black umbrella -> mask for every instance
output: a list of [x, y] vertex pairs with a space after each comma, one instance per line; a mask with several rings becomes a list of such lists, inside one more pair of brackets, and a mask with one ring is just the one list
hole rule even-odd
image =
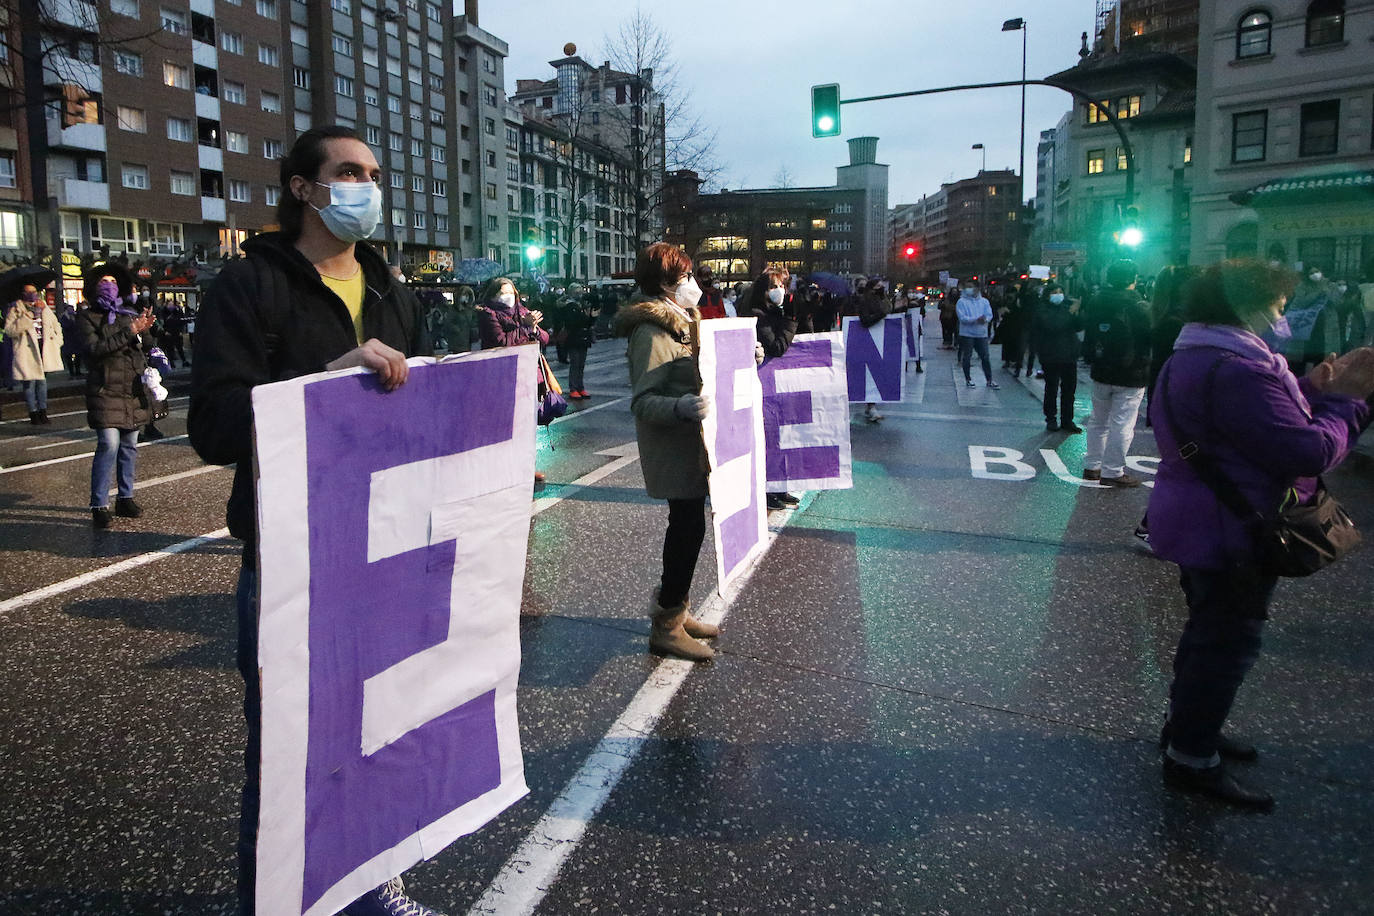
[[56, 279], [56, 271], [41, 265], [30, 264], [16, 267], [0, 275], [0, 303], [7, 304], [19, 300], [24, 285], [31, 284], [41, 290]]

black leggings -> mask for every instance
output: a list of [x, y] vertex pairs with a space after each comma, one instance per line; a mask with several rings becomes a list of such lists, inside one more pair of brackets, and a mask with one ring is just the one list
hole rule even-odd
[[669, 608], [679, 605], [687, 598], [706, 530], [705, 509], [705, 497], [686, 499], [668, 499], [669, 519], [663, 547], [663, 566], [659, 602], [660, 607]]

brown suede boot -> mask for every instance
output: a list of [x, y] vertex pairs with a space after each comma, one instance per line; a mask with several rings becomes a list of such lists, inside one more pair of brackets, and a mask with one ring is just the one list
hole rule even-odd
[[650, 648], [658, 650], [667, 654], [693, 661], [703, 661], [713, 658], [715, 654], [714, 650], [688, 635], [684, 627], [685, 622], [688, 617], [685, 604], [672, 608], [661, 608], [656, 601], [649, 641]]
[[[684, 600], [680, 608], [687, 612], [683, 625], [686, 634], [695, 639], [713, 639], [719, 636], [720, 630], [718, 626], [700, 621], [690, 613], [690, 601]], [[660, 590], [655, 588], [651, 599], [650, 616], [655, 617], [667, 610], [659, 604]]]

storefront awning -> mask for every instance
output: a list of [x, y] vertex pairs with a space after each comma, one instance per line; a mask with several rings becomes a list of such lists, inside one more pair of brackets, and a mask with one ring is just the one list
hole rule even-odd
[[1238, 205], [1255, 207], [1300, 205], [1338, 202], [1347, 203], [1363, 200], [1374, 200], [1374, 171], [1361, 170], [1271, 180], [1231, 195], [1230, 199]]

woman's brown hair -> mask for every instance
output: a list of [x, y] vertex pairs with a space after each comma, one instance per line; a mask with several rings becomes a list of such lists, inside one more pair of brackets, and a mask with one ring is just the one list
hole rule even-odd
[[674, 245], [664, 242], [657, 242], [642, 250], [638, 255], [635, 272], [636, 285], [645, 296], [656, 297], [662, 295], [666, 287], [674, 285], [692, 270], [692, 261], [683, 250]]

